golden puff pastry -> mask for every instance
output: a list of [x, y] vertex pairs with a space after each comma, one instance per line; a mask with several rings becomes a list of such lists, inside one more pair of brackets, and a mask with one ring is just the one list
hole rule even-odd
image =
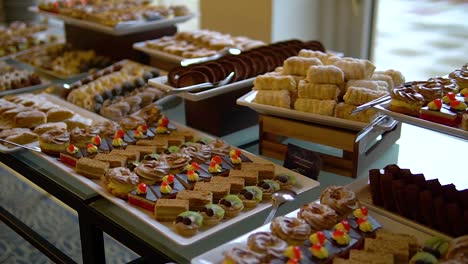
[[274, 74], [268, 73], [266, 74], [257, 76], [254, 81], [254, 85], [253, 89], [256, 90], [288, 90], [293, 91], [297, 89], [297, 85], [295, 80], [292, 76], [286, 75]]
[[326, 53], [319, 51], [310, 50], [306, 49], [303, 49], [299, 51], [298, 56], [303, 57], [309, 58], [314, 57], [319, 58], [322, 62], [322, 63], [326, 62], [328, 58], [330, 55]]
[[370, 108], [356, 114], [351, 114], [351, 112], [358, 106], [348, 104], [341, 102], [336, 105], [335, 110], [334, 116], [340, 118], [346, 119], [354, 121], [369, 123], [370, 122], [377, 116], [377, 112], [374, 110]]
[[376, 91], [365, 88], [350, 86], [347, 90], [343, 98], [345, 103], [355, 105], [361, 105], [368, 102], [383, 96], [389, 94], [389, 92], [383, 91]]
[[326, 100], [310, 99], [298, 98], [294, 104], [294, 108], [299, 111], [328, 116], [333, 116], [334, 112], [334, 109], [337, 103], [336, 101], [332, 100]]
[[333, 64], [338, 67], [344, 72], [346, 80], [359, 79], [370, 79], [375, 71], [375, 67], [370, 61], [366, 60], [359, 59], [353, 58], [343, 58], [336, 60]]
[[338, 86], [333, 84], [322, 84], [310, 83], [304, 80], [299, 82], [298, 89], [298, 94], [299, 98], [317, 99], [324, 100], [336, 100], [340, 93], [340, 90]]
[[374, 72], [374, 73], [371, 78], [373, 80], [383, 81], [387, 83], [387, 84], [390, 89], [394, 89], [392, 88], [395, 87], [393, 80], [391, 76], [386, 74], [382, 72]]
[[300, 75], [305, 76], [310, 66], [317, 65], [323, 65], [320, 59], [314, 57], [312, 58], [308, 58], [296, 56], [288, 58], [284, 61], [283, 66], [283, 70], [284, 74], [295, 75]]
[[335, 66], [331, 65], [323, 66], [324, 65], [320, 65], [318, 66], [310, 66], [307, 72], [307, 74], [306, 78], [309, 82], [313, 83], [328, 84], [339, 84], [344, 83], [344, 75], [343, 71], [339, 68]]
[[394, 87], [401, 85], [405, 83], [405, 78], [401, 72], [396, 70], [390, 69], [383, 72], [383, 73], [392, 77], [394, 83]]
[[275, 91], [269, 90], [258, 90], [254, 102], [256, 103], [275, 106], [285, 108], [291, 108], [291, 100], [290, 93], [286, 90], [279, 90]]
[[366, 88], [371, 90], [382, 91], [389, 91], [388, 83], [383, 81], [373, 80], [349, 80], [346, 84], [346, 91], [348, 87], [357, 87]]

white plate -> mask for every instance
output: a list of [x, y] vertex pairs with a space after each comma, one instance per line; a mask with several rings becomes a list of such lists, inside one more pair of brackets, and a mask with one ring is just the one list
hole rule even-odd
[[[223, 253], [232, 248], [238, 246], [246, 246], [248, 237], [250, 235], [257, 232], [266, 232], [270, 231], [270, 224], [266, 224], [229, 242], [215, 248], [192, 259], [191, 264], [221, 264], [224, 258]], [[370, 207], [369, 208], [369, 212], [382, 226], [382, 228], [391, 232], [409, 234], [414, 235], [420, 244], [424, 243], [424, 241], [433, 236], [439, 233], [429, 229], [423, 230], [414, 228], [392, 218], [390, 218], [384, 215]], [[290, 217], [296, 217], [299, 210], [296, 210], [286, 215]], [[451, 238], [447, 237], [445, 238], [449, 239]]]
[[374, 109], [379, 112], [392, 117], [396, 120], [424, 128], [442, 133], [463, 139], [468, 141], [468, 132], [460, 128], [452, 127], [440, 124], [422, 119], [415, 117], [403, 114], [398, 113], [387, 109], [390, 102], [386, 102], [381, 104], [374, 106]]
[[138, 42], [133, 44], [133, 48], [140, 51], [144, 52], [144, 53], [149, 55], [154, 58], [172, 63], [179, 64], [183, 60], [187, 58], [182, 57], [169, 53], [161, 51], [156, 49], [146, 47], [146, 42], [148, 41], [141, 41], [143, 42]]
[[257, 91], [251, 91], [237, 100], [237, 104], [248, 107], [262, 114], [266, 114], [299, 120], [314, 123], [330, 126], [352, 130], [356, 131], [360, 131], [369, 124], [335, 117], [315, 114], [285, 108], [262, 104], [256, 103], [254, 101]]
[[117, 36], [130, 34], [150, 30], [154, 30], [170, 26], [179, 23], [184, 22], [194, 17], [196, 14], [191, 14], [184, 16], [179, 16], [167, 19], [163, 19], [154, 21], [146, 21], [138, 22], [134, 24], [130, 25], [125, 25], [112, 27], [97, 23], [80, 19], [78, 19], [62, 15], [40, 10], [39, 11], [37, 7], [33, 7], [29, 10], [40, 13], [42, 15], [54, 18], [60, 20], [64, 21], [66, 23], [77, 26]]
[[[37, 96], [41, 98], [44, 98], [44, 101], [47, 101], [56, 104], [72, 111], [77, 114], [80, 114], [82, 117], [91, 119], [94, 121], [98, 121], [107, 120], [107, 119], [101, 116], [91, 112], [85, 110], [58, 97], [50, 94], [39, 94], [35, 96]], [[2, 144], [0, 144], [0, 152], [5, 153], [13, 152], [21, 149], [23, 149], [19, 147], [15, 147], [9, 148]], [[39, 146], [39, 143], [37, 141], [26, 145], [27, 146]]]
[[[253, 85], [254, 78], [250, 78], [244, 80], [213, 88], [200, 92], [196, 93], [185, 93], [187, 92], [177, 94], [177, 95], [190, 101], [198, 101], [206, 99], [226, 93]], [[162, 76], [157, 78], [149, 79], [148, 83], [153, 86], [168, 91], [174, 90], [178, 89], [167, 84], [167, 76]]]

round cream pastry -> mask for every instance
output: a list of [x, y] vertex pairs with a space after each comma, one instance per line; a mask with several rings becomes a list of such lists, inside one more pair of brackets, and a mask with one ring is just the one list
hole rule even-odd
[[139, 177], [140, 175], [140, 181], [145, 183], [149, 185], [153, 184], [157, 182], [161, 182], [164, 176], [168, 174], [169, 174], [170, 168], [169, 164], [168, 164], [163, 160], [147, 160], [136, 167], [134, 171]]
[[117, 197], [124, 199], [126, 199], [128, 193], [135, 189], [138, 184], [140, 180], [138, 176], [127, 168], [123, 167], [115, 167], [117, 168], [112, 168], [108, 170], [104, 176], [103, 181], [105, 188], [111, 193]]

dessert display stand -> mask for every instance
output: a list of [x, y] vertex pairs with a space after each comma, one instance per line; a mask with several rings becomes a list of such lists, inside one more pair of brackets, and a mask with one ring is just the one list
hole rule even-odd
[[291, 138], [314, 143], [342, 150], [342, 156], [338, 157], [322, 153], [319, 153], [322, 160], [322, 170], [336, 174], [349, 177], [356, 178], [362, 168], [366, 168], [370, 164], [399, 139], [401, 132], [401, 123], [397, 123], [390, 132], [378, 129], [358, 130], [342, 129], [319, 124], [278, 117], [264, 114], [260, 114], [259, 119], [260, 130], [259, 133], [259, 154], [282, 160], [286, 154], [287, 146], [281, 142], [287, 139]]

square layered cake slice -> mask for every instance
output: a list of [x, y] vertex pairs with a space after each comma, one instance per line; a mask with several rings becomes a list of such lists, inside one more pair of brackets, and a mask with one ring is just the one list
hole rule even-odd
[[246, 171], [254, 171], [258, 172], [258, 177], [259, 181], [263, 180], [268, 179], [272, 180], [275, 176], [275, 168], [274, 164], [270, 163], [242, 163], [241, 168], [241, 170]]
[[197, 182], [194, 187], [195, 192], [196, 191], [205, 191], [212, 192], [213, 194], [213, 202], [216, 203], [225, 196], [229, 194], [230, 194], [230, 192], [231, 184], [227, 183], [221, 183], [201, 182]]
[[228, 177], [243, 178], [245, 181], [245, 186], [253, 186], [258, 184], [259, 180], [259, 175], [258, 171], [254, 171], [236, 170], [231, 170], [229, 173]]
[[174, 221], [179, 214], [189, 210], [189, 202], [188, 200], [176, 199], [158, 199], [155, 205], [155, 209], [154, 213], [156, 220], [161, 221]]
[[189, 202], [189, 209], [192, 211], [201, 211], [204, 206], [213, 202], [213, 196], [212, 192], [208, 191], [183, 190], [182, 190], [177, 193], [176, 197], [177, 199], [188, 200]]
[[214, 176], [216, 177], [212, 177], [210, 182], [215, 183], [227, 183], [231, 184], [231, 188], [230, 193], [233, 194], [237, 194], [241, 192], [245, 185], [245, 180], [244, 178], [236, 177], [230, 177], [218, 176]]

